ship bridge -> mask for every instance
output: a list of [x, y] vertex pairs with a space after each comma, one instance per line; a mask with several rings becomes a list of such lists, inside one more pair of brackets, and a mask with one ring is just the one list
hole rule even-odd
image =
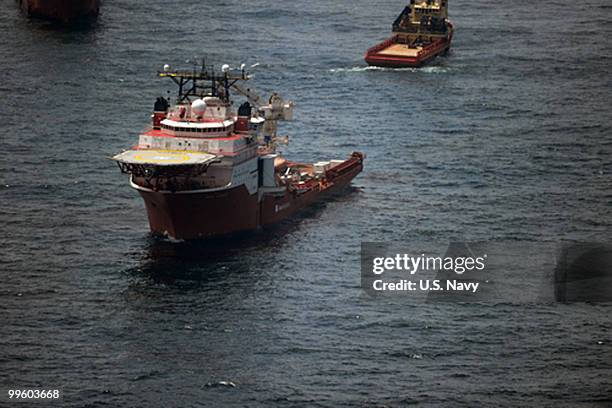
[[402, 13], [398, 17], [393, 24], [393, 32], [397, 34], [409, 34], [426, 35], [430, 37], [442, 37], [448, 35], [448, 0], [411, 0], [410, 5], [406, 6]]

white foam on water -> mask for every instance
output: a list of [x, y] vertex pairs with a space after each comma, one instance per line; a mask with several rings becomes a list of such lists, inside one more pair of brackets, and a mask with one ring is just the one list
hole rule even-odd
[[428, 73], [438, 74], [445, 73], [449, 72], [450, 69], [448, 67], [438, 66], [426, 66], [428, 67], [423, 67], [416, 70], [418, 71]]

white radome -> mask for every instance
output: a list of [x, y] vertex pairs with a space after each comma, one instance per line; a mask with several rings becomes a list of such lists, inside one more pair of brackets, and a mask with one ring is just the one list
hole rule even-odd
[[165, 64], [163, 67], [164, 71], [166, 72], [170, 71], [171, 68], [169, 64]]
[[204, 100], [200, 99], [196, 99], [196, 100], [192, 102], [191, 109], [192, 113], [196, 114], [198, 116], [202, 116], [205, 112], [207, 106]]
[[222, 64], [222, 72], [226, 73], [230, 70], [230, 66], [228, 64], [224, 64], [223, 66]]

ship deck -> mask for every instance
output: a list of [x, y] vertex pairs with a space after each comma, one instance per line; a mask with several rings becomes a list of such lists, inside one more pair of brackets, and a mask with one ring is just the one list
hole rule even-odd
[[118, 162], [126, 164], [139, 164], [161, 166], [177, 166], [181, 165], [186, 166], [200, 165], [209, 163], [213, 161], [218, 157], [213, 154], [205, 153], [201, 152], [185, 151], [155, 150], [129, 150], [115, 156], [112, 159]]
[[412, 48], [404, 44], [399, 44], [395, 43], [384, 49], [378, 52], [378, 54], [383, 55], [391, 56], [410, 57], [418, 57], [418, 54], [424, 49], [421, 47]]

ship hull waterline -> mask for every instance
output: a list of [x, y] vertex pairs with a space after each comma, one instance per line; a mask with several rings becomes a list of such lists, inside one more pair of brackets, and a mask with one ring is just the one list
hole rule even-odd
[[158, 192], [130, 183], [139, 192], [145, 203], [151, 231], [155, 234], [181, 240], [186, 240], [226, 235], [239, 232], [248, 231], [275, 224], [287, 218], [316, 201], [323, 199], [333, 193], [339, 192], [349, 185], [352, 179], [362, 171], [363, 163], [358, 163], [336, 178], [325, 189], [313, 190], [299, 194], [286, 190], [280, 194], [264, 194], [262, 200], [258, 200], [258, 194], [250, 194], [244, 186], [209, 192], [180, 193]]

